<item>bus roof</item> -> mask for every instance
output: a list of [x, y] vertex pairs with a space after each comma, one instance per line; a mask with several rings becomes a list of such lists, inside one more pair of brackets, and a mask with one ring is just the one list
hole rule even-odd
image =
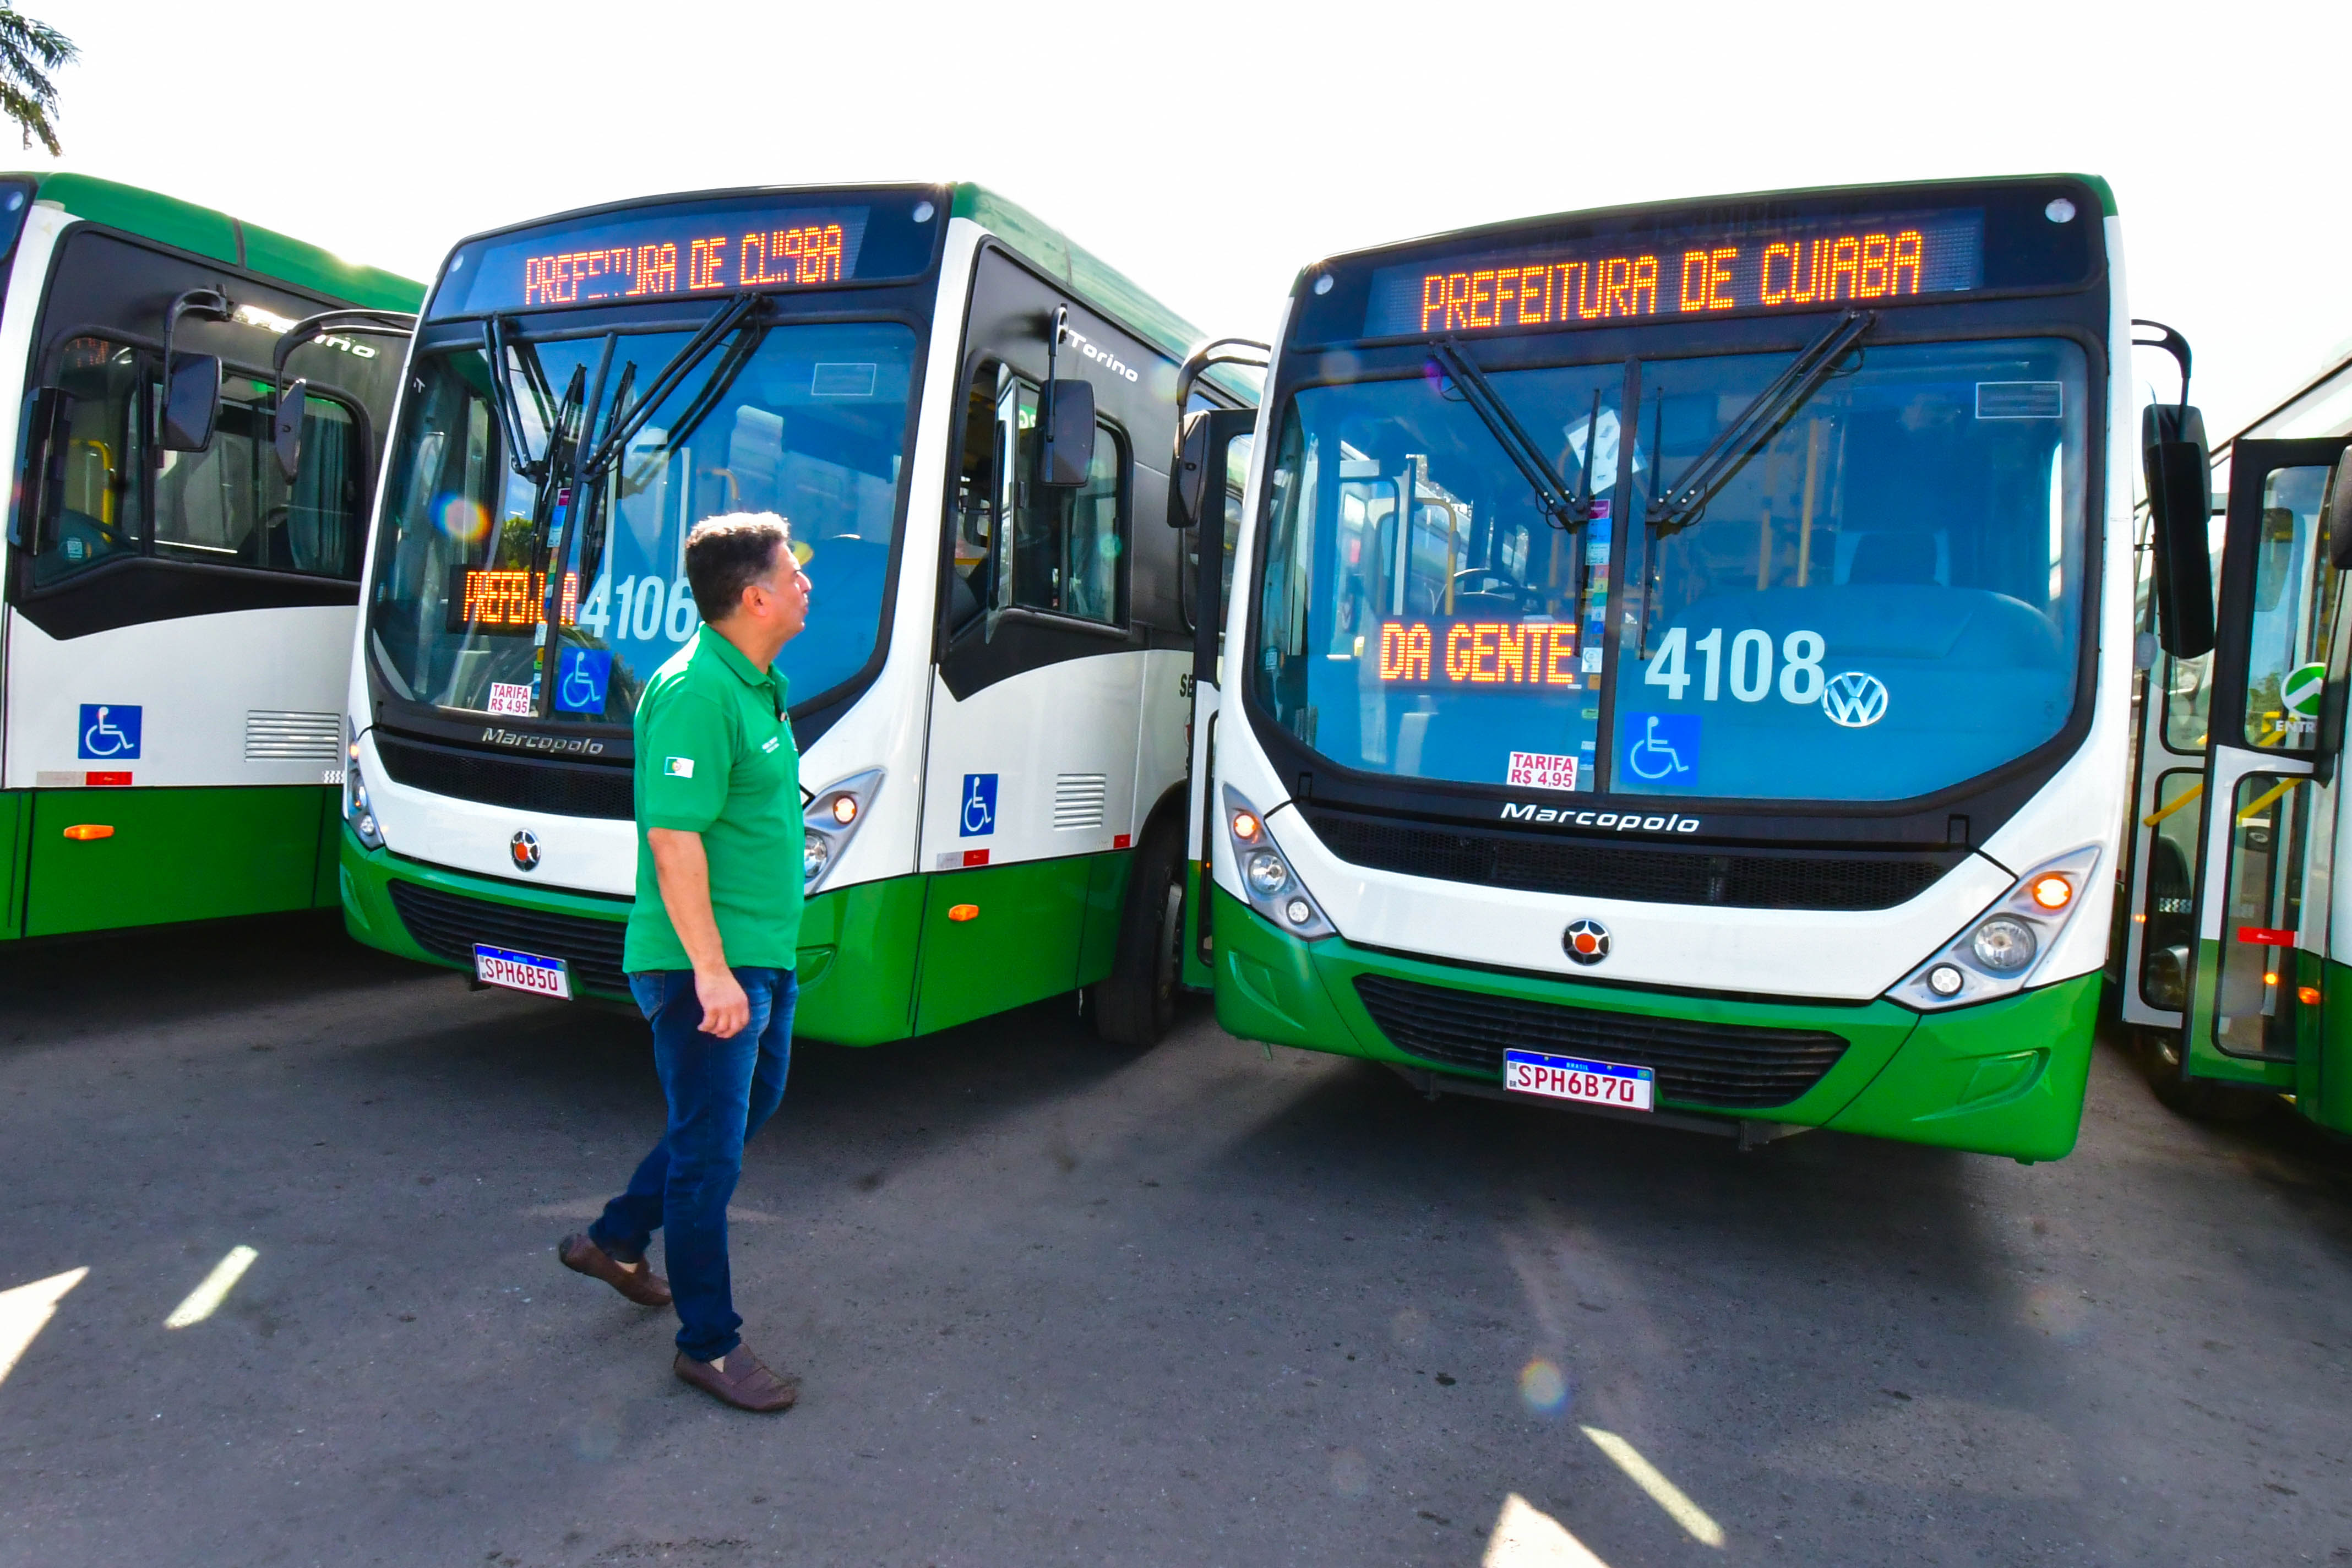
[[0, 176], [33, 184], [36, 201], [53, 204], [73, 217], [105, 225], [359, 307], [412, 311], [422, 308], [423, 285], [381, 269], [348, 262], [315, 246], [165, 195], [80, 174], [28, 172]]
[[[987, 187], [968, 182], [952, 184], [952, 215], [977, 222], [1023, 257], [1108, 311], [1180, 364], [1206, 340], [1206, 334], [1160, 303], [1127, 277], [1023, 207]], [[1220, 366], [1206, 376], [1228, 394], [1254, 405], [1258, 395], [1247, 381]]]

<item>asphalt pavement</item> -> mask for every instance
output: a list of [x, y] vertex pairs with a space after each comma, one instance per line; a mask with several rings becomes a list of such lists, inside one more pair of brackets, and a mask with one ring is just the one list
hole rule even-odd
[[1381, 1068], [1234, 1041], [1198, 1005], [1149, 1054], [1098, 1046], [1066, 1001], [887, 1048], [799, 1047], [783, 1110], [751, 1148], [733, 1224], [735, 1285], [749, 1342], [804, 1388], [782, 1417], [729, 1412], [671, 1375], [672, 1320], [560, 1268], [552, 1247], [623, 1182], [662, 1121], [643, 1025], [624, 1015], [491, 992], [351, 946], [331, 922], [302, 919], [14, 949], [0, 963], [0, 1563], [29, 1564], [1121, 1564], [2282, 1563], [2352, 1562], [2352, 1156], [2281, 1112], [2248, 1129], [2202, 1128], [2172, 1116], [2103, 1047], [2080, 1149], [2041, 1166], [1815, 1133], [1741, 1153], [1724, 1140], [1475, 1100], [1423, 1100]]

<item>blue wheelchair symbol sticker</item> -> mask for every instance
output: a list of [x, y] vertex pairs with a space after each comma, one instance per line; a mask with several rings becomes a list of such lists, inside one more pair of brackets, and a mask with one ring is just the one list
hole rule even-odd
[[79, 706], [78, 758], [95, 761], [132, 760], [141, 757], [142, 707], [135, 705], [104, 704], [83, 704]]
[[604, 710], [613, 656], [610, 650], [572, 647], [561, 649], [554, 708], [561, 711], [602, 715]]
[[960, 836], [969, 837], [992, 835], [994, 829], [999, 774], [964, 774], [961, 794]]
[[1695, 782], [1699, 762], [1701, 720], [1696, 714], [1627, 714], [1624, 733], [1628, 736], [1623, 766], [1629, 777], [1647, 784], [1685, 784]]

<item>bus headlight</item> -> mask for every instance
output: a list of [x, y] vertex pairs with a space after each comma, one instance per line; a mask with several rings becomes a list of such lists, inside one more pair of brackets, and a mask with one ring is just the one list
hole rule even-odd
[[884, 770], [873, 769], [845, 777], [804, 799], [804, 893], [814, 893], [841, 859], [848, 843], [871, 813], [871, 807], [884, 777]]
[[1281, 930], [1310, 942], [1335, 934], [1337, 931], [1305, 888], [1273, 837], [1273, 827], [1254, 805], [1228, 785], [1223, 790], [1231, 865], [1238, 870], [1242, 891], [1256, 913]]
[[354, 721], [347, 719], [347, 764], [344, 775], [343, 806], [345, 817], [356, 837], [369, 849], [382, 849], [385, 842], [373, 811], [359, 757], [359, 731]]
[[2080, 890], [2091, 889], [2101, 854], [2097, 847], [2084, 847], [2034, 867], [2014, 882], [2007, 893], [1885, 994], [1891, 999], [1922, 1012], [1988, 1001], [2020, 992], [2032, 980], [2083, 903]]
[[2005, 974], [2024, 969], [2036, 955], [2039, 942], [2032, 928], [2015, 917], [2000, 915], [1982, 922], [1970, 937], [1970, 950], [1984, 967]]

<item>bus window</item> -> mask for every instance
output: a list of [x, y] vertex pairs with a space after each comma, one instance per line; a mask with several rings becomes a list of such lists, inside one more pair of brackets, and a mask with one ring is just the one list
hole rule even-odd
[[[1018, 606], [1109, 624], [1120, 622], [1119, 562], [1126, 546], [1126, 520], [1121, 484], [1123, 449], [1116, 429], [1098, 420], [1095, 451], [1087, 483], [1074, 489], [1050, 489], [1035, 484], [1039, 389], [992, 361], [982, 367], [969, 391], [953, 542], [954, 560], [948, 619], [951, 634], [971, 623], [982, 610]], [[998, 519], [1012, 519], [1010, 533], [999, 538]]]
[[2158, 782], [2158, 811], [2162, 814], [2150, 840], [2144, 885], [2144, 905], [2136, 914], [2144, 928], [2142, 973], [2139, 981], [2141, 998], [2152, 1007], [2178, 1012], [2187, 1005], [2187, 983], [2195, 939], [2193, 873], [2204, 815], [2186, 799], [2202, 793], [2201, 773], [2181, 768], [2166, 773]]
[[355, 423], [347, 409], [321, 396], [307, 398], [301, 467], [290, 488], [269, 449], [268, 391], [260, 384], [234, 376], [226, 381], [215, 437], [205, 452], [164, 452], [156, 476], [154, 545], [159, 557], [349, 578], [357, 575], [358, 485]]
[[60, 405], [48, 454], [48, 476], [34, 565], [34, 582], [42, 586], [140, 548], [142, 520], [141, 473], [143, 455], [136, 410], [141, 382], [137, 353], [129, 346], [87, 336], [67, 343], [56, 382]]
[[2309, 790], [2306, 776], [2252, 773], [2241, 780], [2235, 794], [2223, 907], [2213, 1038], [2219, 1049], [2232, 1055], [2291, 1059], [2294, 1052], [2297, 994], [2295, 936], [2300, 926]]
[[2247, 744], [2286, 752], [2305, 752], [2315, 744], [2321, 679], [2327, 659], [2329, 626], [2334, 616], [2338, 575], [2330, 569], [2319, 517], [2331, 469], [2321, 465], [2281, 468], [2265, 476], [2254, 551], [2254, 597], [2249, 645], [2244, 733]]

